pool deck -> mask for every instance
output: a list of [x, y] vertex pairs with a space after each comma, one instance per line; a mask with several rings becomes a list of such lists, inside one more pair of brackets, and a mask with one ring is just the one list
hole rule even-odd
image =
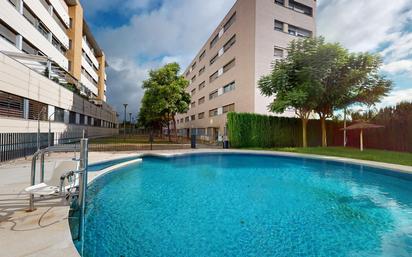
[[[69, 207], [63, 198], [47, 198], [34, 202], [37, 210], [33, 212], [24, 211], [28, 206], [28, 196], [23, 189], [29, 185], [30, 175], [30, 160], [19, 159], [14, 161], [0, 164], [0, 256], [5, 257], [36, 256], [46, 257], [53, 256], [79, 256], [72, 241], [68, 223], [68, 215]], [[412, 166], [406, 166], [343, 158], [282, 152], [241, 150], [200, 149], [196, 150], [178, 150], [131, 152], [89, 152], [89, 164], [108, 160], [133, 156], [140, 154], [149, 154], [170, 155], [190, 153], [214, 153], [218, 152], [233, 153], [248, 153], [310, 158], [324, 160], [340, 161], [344, 162], [394, 170], [412, 175]], [[74, 154], [54, 154], [46, 158], [45, 169], [46, 180], [50, 175], [55, 163], [72, 158]], [[112, 167], [99, 172], [89, 172], [89, 182], [114, 168]]]

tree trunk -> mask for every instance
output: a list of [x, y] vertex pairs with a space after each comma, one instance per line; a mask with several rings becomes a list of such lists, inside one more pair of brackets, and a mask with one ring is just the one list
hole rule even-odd
[[322, 134], [322, 147], [327, 147], [327, 138], [326, 123], [326, 119], [325, 115], [320, 115], [321, 126]]
[[171, 138], [170, 125], [170, 121], [167, 122], [168, 136], [168, 141], [171, 142]]
[[178, 141], [177, 130], [176, 124], [175, 115], [172, 116], [173, 121], [173, 125], [175, 138], [176, 142]]
[[308, 120], [309, 119], [305, 118], [300, 119], [302, 120], [302, 145], [304, 148], [307, 147], [307, 128]]

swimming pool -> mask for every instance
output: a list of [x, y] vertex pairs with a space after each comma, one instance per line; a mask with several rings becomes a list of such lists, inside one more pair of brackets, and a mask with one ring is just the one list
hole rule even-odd
[[234, 154], [197, 154], [169, 158], [153, 157], [143, 157], [143, 162], [122, 168], [97, 179], [88, 188], [84, 250], [84, 256], [321, 256], [411, 256], [412, 250], [412, 180], [403, 176], [388, 176], [389, 172], [373, 168], [336, 162], [275, 156]]

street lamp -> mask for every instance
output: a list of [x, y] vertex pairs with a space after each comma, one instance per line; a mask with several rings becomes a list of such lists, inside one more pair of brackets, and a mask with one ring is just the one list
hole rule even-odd
[[38, 125], [37, 134], [37, 150], [40, 150], [40, 121], [42, 113], [43, 113], [48, 109], [45, 107], [44, 106], [38, 114], [37, 125]]
[[131, 132], [132, 118], [132, 113], [129, 113], [129, 123], [130, 121], [129, 126], [129, 135]]
[[128, 104], [123, 104], [124, 108], [124, 134], [123, 132], [124, 136], [124, 140], [125, 139], [125, 135], [126, 125], [126, 111]]

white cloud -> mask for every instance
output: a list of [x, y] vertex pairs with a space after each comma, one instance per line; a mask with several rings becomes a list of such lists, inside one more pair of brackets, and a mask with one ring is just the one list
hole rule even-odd
[[[147, 71], [169, 62], [180, 62], [182, 70], [186, 67], [205, 41], [236, 0], [223, 1], [219, 0], [165, 0], [159, 9], [132, 16], [129, 23], [117, 28], [98, 28], [96, 35], [107, 55], [110, 68], [108, 72], [108, 100], [119, 112], [123, 113], [122, 102], [130, 103], [134, 113], [140, 105], [140, 97], [144, 95], [140, 85], [147, 75]], [[149, 5], [149, 1], [143, 1], [140, 6], [138, 0], [126, 1], [112, 0], [107, 8], [113, 8], [118, 4], [123, 8], [144, 8]], [[91, 0], [90, 4], [97, 2], [101, 5], [101, 0]]]
[[[108, 99], [118, 110], [122, 111], [121, 103], [128, 101], [136, 111], [140, 103], [140, 98], [143, 94], [140, 82], [146, 78], [147, 71], [169, 62], [178, 61], [184, 70], [205, 41], [236, 0], [164, 0], [158, 9], [148, 11], [154, 0], [88, 0], [83, 3], [88, 10], [93, 10], [92, 16], [113, 9], [118, 13], [127, 12], [126, 16], [134, 13], [127, 24], [117, 28], [97, 27], [96, 35], [108, 57], [108, 61], [111, 66], [108, 72]], [[412, 32], [401, 32], [407, 24], [412, 22], [412, 4], [410, 0], [396, 0], [396, 4], [390, 3], [386, 0], [374, 0], [372, 5], [370, 0], [319, 0], [317, 17], [318, 29], [318, 35], [324, 35], [328, 41], [340, 42], [346, 47], [353, 51], [376, 51], [381, 53], [384, 58], [385, 64], [383, 70], [391, 74], [411, 71], [410, 65], [412, 53]]]
[[412, 60], [399, 60], [401, 61], [396, 61], [383, 65], [382, 70], [391, 73], [403, 73], [405, 72], [412, 73]]
[[412, 102], [412, 88], [408, 88], [410, 89], [406, 89], [393, 91], [378, 104], [377, 105], [378, 109], [379, 108], [387, 106], [392, 106], [403, 101]]
[[382, 44], [386, 42], [391, 41], [396, 37], [396, 32], [401, 30], [404, 23], [408, 20], [410, 13], [404, 11], [411, 6], [411, 0], [395, 0], [396, 3], [385, 0], [321, 0], [319, 3], [319, 9], [317, 22], [318, 28], [318, 34], [325, 36], [327, 40], [340, 42], [346, 47], [354, 51], [371, 51], [376, 49]]

